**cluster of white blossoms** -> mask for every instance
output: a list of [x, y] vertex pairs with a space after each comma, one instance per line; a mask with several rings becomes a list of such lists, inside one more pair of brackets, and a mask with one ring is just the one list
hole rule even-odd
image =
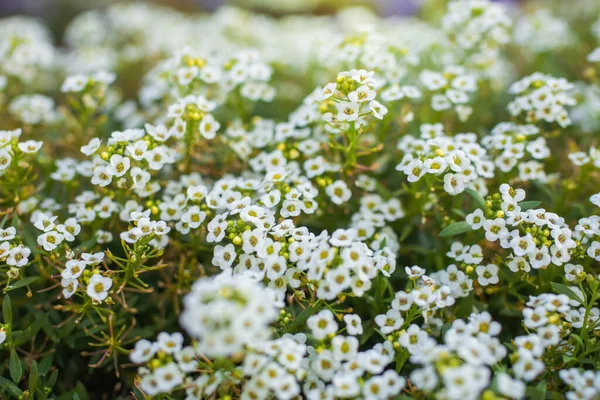
[[57, 123], [60, 118], [60, 114], [57, 113], [55, 109], [55, 104], [53, 99], [44, 95], [36, 94], [30, 95], [24, 94], [16, 97], [12, 100], [9, 106], [9, 109], [14, 118], [27, 125], [48, 124]]
[[13, 130], [4, 130], [0, 131], [0, 175], [4, 175], [8, 179], [12, 178], [11, 174], [17, 174], [16, 168], [12, 168], [16, 171], [7, 171], [12, 163], [16, 167], [22, 159], [29, 154], [34, 156], [41, 148], [44, 142], [33, 140], [19, 141], [22, 134], [22, 129], [17, 129]]
[[448, 35], [450, 40], [471, 57], [470, 61], [476, 65], [495, 57], [500, 47], [509, 43], [511, 39], [511, 31], [513, 23], [502, 6], [485, 0], [468, 0], [449, 3], [447, 11], [442, 20], [442, 28]]
[[8, 227], [4, 229], [0, 229], [0, 262], [4, 263], [11, 268], [8, 273], [8, 277], [18, 277], [18, 269], [28, 265], [31, 252], [30, 248], [25, 246], [16, 239], [16, 229], [13, 227]]
[[529, 123], [536, 123], [540, 121], [544, 121], [550, 123], [557, 122], [562, 128], [571, 124], [571, 120], [565, 107], [576, 105], [575, 99], [569, 92], [573, 89], [573, 85], [563, 78], [557, 78], [541, 73], [534, 73], [512, 84], [508, 91], [517, 97], [508, 104], [508, 110], [512, 116], [525, 115], [525, 120]]
[[546, 139], [540, 135], [540, 129], [534, 125], [521, 125], [510, 122], [502, 122], [494, 127], [488, 135], [482, 138], [481, 143], [487, 149], [494, 161], [495, 166], [502, 172], [507, 173], [517, 167], [519, 171], [519, 178], [523, 181], [535, 179], [542, 181], [547, 181], [548, 177], [545, 173], [541, 161], [550, 157], [551, 155]]
[[325, 120], [327, 131], [332, 132], [350, 129], [349, 125], [354, 129], [360, 128], [365, 122], [365, 115], [371, 115], [378, 119], [383, 119], [383, 117], [389, 110], [375, 99], [377, 94], [375, 90], [377, 82], [373, 71], [359, 70], [351, 70], [342, 72], [338, 74], [335, 82], [328, 83], [323, 89], [314, 96], [314, 100], [318, 102], [326, 101], [327, 112], [324, 113], [323, 118]]
[[[226, 6], [206, 15], [147, 4], [120, 4], [81, 13], [54, 38], [40, 22], [20, 17], [0, 19], [0, 325], [0, 398], [141, 398], [254, 400], [261, 399], [461, 400], [594, 399], [599, 396], [600, 336], [600, 151], [596, 133], [600, 123], [600, 18], [600, 3], [588, 0], [559, 5], [559, 1], [495, 2], [488, 0], [449, 0], [442, 8], [426, 0], [416, 17], [381, 17], [362, 7], [349, 7], [329, 15], [286, 15], [278, 1], [275, 17]], [[333, 2], [310, 0], [321, 14], [337, 7]]]
[[0, 86], [4, 89], [7, 85], [7, 78], [14, 78], [36, 87], [42, 86], [44, 82], [34, 82], [44, 77], [42, 73], [55, 66], [56, 50], [52, 42], [50, 32], [36, 20], [23, 17], [13, 17], [2, 21], [0, 25], [0, 77]]
[[568, 289], [573, 293], [572, 298], [564, 294], [546, 293], [530, 298], [523, 310], [523, 324], [530, 331], [528, 335], [518, 336], [513, 339], [516, 346], [515, 352], [511, 357], [514, 364], [514, 372], [517, 377], [525, 381], [532, 381], [545, 370], [543, 358], [545, 353], [572, 351], [572, 343], [570, 343], [568, 335], [575, 329], [579, 329], [586, 324], [599, 331], [598, 321], [600, 323], [600, 308], [594, 307], [587, 309], [580, 304], [584, 300], [579, 300], [583, 294], [576, 286], [572, 286]]
[[468, 104], [472, 101], [470, 94], [477, 91], [477, 81], [475, 76], [466, 72], [466, 68], [459, 66], [449, 66], [442, 72], [436, 72], [428, 70], [424, 70], [420, 73], [419, 78], [420, 82], [424, 88], [424, 95], [430, 98], [431, 109], [438, 112], [454, 109], [460, 120], [465, 122], [471, 116], [473, 109]]
[[567, 398], [571, 398], [575, 399], [580, 398], [584, 399], [597, 397], [600, 392], [600, 375], [598, 371], [592, 371], [590, 370], [582, 372], [575, 368], [564, 369], [559, 372], [560, 377], [572, 390], [566, 393]]
[[565, 223], [565, 219], [542, 208], [534, 208], [523, 211], [519, 203], [525, 200], [525, 192], [521, 189], [515, 189], [504, 183], [500, 188], [500, 195], [491, 201], [486, 211], [479, 209], [468, 215], [466, 220], [472, 229], [483, 229], [487, 240], [491, 242], [498, 241], [501, 247], [510, 250], [508, 266], [515, 272], [519, 271], [528, 272], [532, 269], [545, 269], [551, 264], [561, 266], [569, 262], [573, 251], [577, 248], [574, 232]]
[[227, 273], [223, 273], [214, 278], [198, 280], [193, 286], [191, 292], [184, 297], [184, 309], [180, 318], [181, 325], [190, 335], [198, 340], [197, 350], [201, 353], [211, 357], [229, 355], [243, 350], [245, 346], [258, 346], [270, 337], [269, 325], [277, 316], [277, 310], [281, 305], [281, 301], [275, 293], [254, 280], [252, 274], [231, 275]]
[[564, 49], [574, 43], [574, 36], [572, 30], [564, 20], [559, 17], [555, 16], [547, 10], [543, 9], [535, 12], [529, 15], [525, 15], [518, 20], [515, 26], [514, 33], [515, 42], [534, 53], [542, 53]]
[[[461, 319], [454, 321], [443, 337], [444, 341], [440, 344], [428, 335], [427, 331], [419, 329], [418, 325], [413, 325], [404, 333], [400, 337], [400, 341], [409, 350], [411, 362], [421, 366], [411, 373], [410, 378], [413, 383], [426, 393], [435, 391], [441, 385], [442, 389], [437, 391], [449, 399], [475, 399], [480, 398], [481, 393], [490, 383], [492, 376], [490, 368], [506, 357], [507, 350], [497, 337], [501, 331], [500, 323], [493, 321], [490, 314], [486, 312], [471, 314], [466, 322]], [[497, 375], [499, 393], [509, 398], [523, 398], [525, 390], [525, 384], [505, 373]]]
[[489, 158], [485, 149], [477, 141], [477, 135], [473, 133], [460, 133], [453, 136], [447, 136], [444, 132], [444, 126], [440, 123], [435, 124], [423, 124], [419, 127], [420, 133], [420, 139], [408, 135], [401, 138], [398, 143], [397, 147], [404, 155], [400, 163], [396, 166], [397, 170], [402, 171], [407, 177], [408, 182], [416, 182], [425, 176], [431, 175], [432, 179], [428, 180], [429, 185], [436, 180], [442, 180], [444, 189], [448, 194], [455, 195], [462, 193], [466, 188], [471, 186], [481, 178], [490, 178], [494, 176], [494, 164]]

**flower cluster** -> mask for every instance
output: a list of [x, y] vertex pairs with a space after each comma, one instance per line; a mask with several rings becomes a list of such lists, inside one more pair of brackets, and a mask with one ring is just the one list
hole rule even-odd
[[525, 115], [525, 120], [529, 123], [535, 123], [540, 121], [544, 121], [550, 123], [556, 122], [562, 127], [570, 125], [571, 121], [565, 107], [575, 105], [575, 100], [568, 92], [573, 89], [573, 85], [563, 78], [557, 78], [541, 73], [535, 73], [512, 84], [508, 92], [517, 96], [513, 101], [508, 104], [508, 110], [512, 116]]
[[[41, 21], [18, 17], [0, 19], [0, 381], [0, 399], [126, 398], [149, 399], [407, 400], [596, 399], [600, 389], [600, 239], [600, 153], [597, 132], [600, 125], [600, 3], [595, 0], [506, 2], [487, 0], [421, 1], [414, 17], [383, 17], [361, 6], [337, 9], [340, 2], [257, 0], [237, 3], [263, 12], [223, 5], [211, 13], [179, 11], [152, 3], [117, 4], [84, 12], [51, 34]], [[305, 12], [287, 16], [287, 9], [297, 6]]]

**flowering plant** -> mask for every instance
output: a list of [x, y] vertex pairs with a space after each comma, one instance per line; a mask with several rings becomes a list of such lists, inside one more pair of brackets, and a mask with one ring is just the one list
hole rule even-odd
[[581, 0], [575, 5], [550, 0], [522, 9], [485, 0], [455, 0], [443, 5], [427, 0], [420, 20], [377, 17], [365, 8], [348, 8], [333, 15], [272, 18], [225, 6], [209, 16], [182, 13], [157, 6], [126, 4], [80, 14], [65, 29], [63, 49], [58, 47], [43, 24], [20, 16], [0, 20], [0, 295], [0, 397], [26, 399], [116, 398], [199, 399], [596, 399], [600, 397], [600, 146], [596, 133], [600, 125], [600, 23], [598, 2]]

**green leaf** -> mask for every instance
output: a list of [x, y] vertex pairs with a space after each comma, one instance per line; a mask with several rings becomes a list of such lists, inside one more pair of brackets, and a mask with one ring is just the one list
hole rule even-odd
[[53, 388], [56, 383], [58, 376], [58, 369], [55, 369], [52, 373], [45, 386], [50, 387], [48, 388]]
[[9, 366], [11, 379], [15, 382], [17, 383], [20, 381], [22, 374], [22, 366], [15, 348], [12, 348], [10, 352], [10, 364]]
[[15, 398], [17, 398], [23, 395], [23, 391], [16, 385], [12, 382], [5, 378], [0, 376], [0, 388], [3, 388], [3, 392], [5, 390], [12, 394]]
[[81, 400], [88, 400], [89, 398], [86, 387], [85, 386], [81, 381], [78, 381], [76, 385], [75, 390], [74, 397], [75, 395]]
[[403, 242], [410, 234], [412, 232], [413, 228], [412, 224], [405, 224], [403, 228], [399, 238], [399, 242]]
[[312, 306], [314, 307], [309, 307], [303, 310], [295, 319], [291, 327], [294, 328], [298, 327], [306, 322], [306, 321], [317, 309], [318, 304], [316, 303]]
[[11, 301], [9, 296], [8, 294], [4, 296], [3, 306], [2, 308], [4, 321], [7, 324], [12, 324], [12, 310]]
[[584, 347], [585, 345], [583, 341], [580, 336], [574, 333], [571, 333], [570, 337], [572, 337], [580, 346]]
[[138, 388], [134, 386], [132, 389], [132, 395], [133, 395], [135, 400], [143, 400], [145, 397], [142, 393]]
[[41, 277], [37, 276], [38, 277], [29, 277], [21, 279], [13, 284], [11, 285], [6, 287], [7, 292], [8, 291], [13, 290], [29, 285], [36, 281]]
[[545, 399], [546, 397], [547, 388], [547, 384], [545, 380], [541, 381], [540, 381], [538, 385], [534, 387], [527, 387], [526, 392], [527, 398], [536, 399]]
[[450, 210], [462, 218], [466, 218], [466, 216], [465, 212], [459, 209], [455, 208], [454, 208]]
[[564, 285], [559, 283], [551, 282], [551, 285], [553, 289], [557, 292], [561, 294], [563, 294], [576, 301], [583, 305], [586, 303], [572, 290], [568, 287]]
[[38, 367], [39, 374], [45, 376], [49, 371], [52, 365], [54, 354], [50, 354], [41, 359], [41, 360]]
[[460, 221], [462, 222], [456, 222], [445, 227], [439, 234], [440, 237], [448, 237], [467, 232], [472, 230], [471, 226], [466, 222], [464, 221]]
[[474, 190], [470, 188], [466, 188], [465, 191], [477, 204], [480, 208], [485, 209], [485, 200], [479, 193]]
[[14, 338], [13, 345], [14, 347], [18, 347], [24, 344], [30, 340], [32, 336], [32, 331], [31, 326], [24, 330], [24, 331], [20, 332], [18, 336], [14, 335], [15, 332], [13, 332], [13, 336], [17, 336]]
[[521, 207], [521, 211], [525, 211], [536, 208], [542, 203], [541, 201], [533, 200], [531, 201], [524, 201], [517, 204]]
[[39, 381], [39, 376], [37, 366], [37, 362], [34, 360], [31, 364], [30, 368], [29, 377], [29, 390], [33, 397], [33, 395], [34, 395], [38, 385]]

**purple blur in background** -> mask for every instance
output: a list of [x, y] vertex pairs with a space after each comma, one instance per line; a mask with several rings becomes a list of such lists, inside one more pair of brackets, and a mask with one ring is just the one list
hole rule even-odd
[[[92, 8], [100, 8], [119, 1], [113, 0], [96, 0], [92, 2], [84, 0], [0, 0], [0, 17], [18, 14], [46, 18], [51, 17], [55, 17], [61, 13], [65, 12], [70, 15], [75, 11], [79, 11]], [[419, 10], [419, 5], [423, 0], [371, 0], [370, 3], [378, 10], [380, 15], [388, 16], [397, 15], [411, 15], [415, 13]], [[166, 4], [181, 8], [191, 10], [195, 9], [204, 10], [213, 10], [224, 4], [229, 4], [243, 5], [243, 1], [211, 0], [157, 0], [153, 1], [144, 1], [150, 3]], [[492, 0], [507, 3], [518, 3], [520, 0]]]

